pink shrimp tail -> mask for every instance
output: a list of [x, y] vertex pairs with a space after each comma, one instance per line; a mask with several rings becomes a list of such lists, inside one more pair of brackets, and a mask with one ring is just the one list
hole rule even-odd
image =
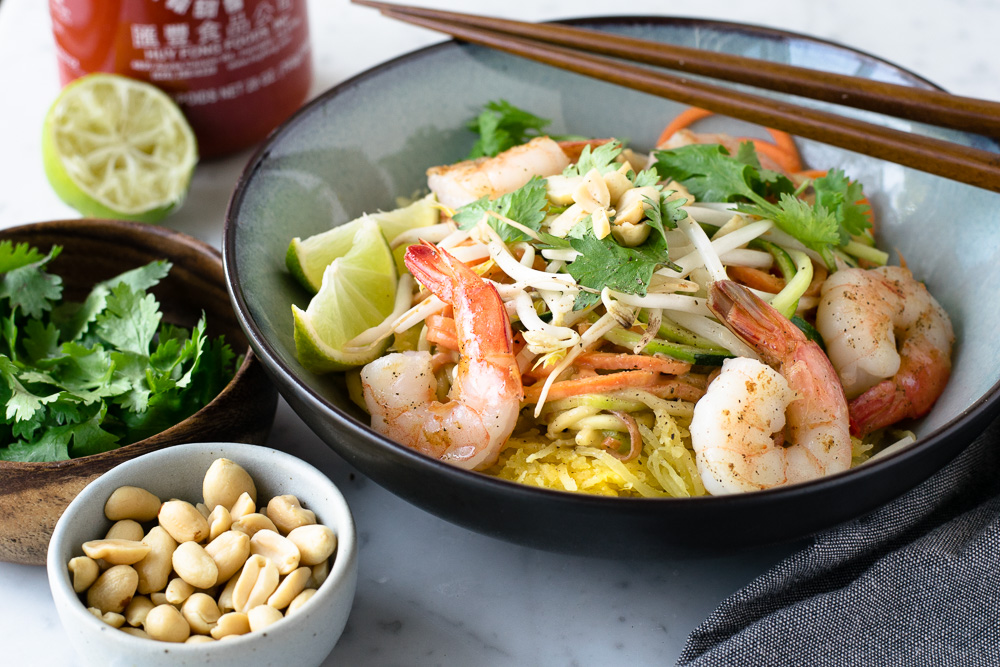
[[[513, 355], [513, 337], [509, 318], [502, 300], [495, 287], [447, 252], [424, 240], [423, 244], [410, 246], [404, 256], [404, 263], [419, 282], [442, 300], [453, 305], [459, 349], [463, 364], [491, 358], [497, 355]], [[520, 376], [515, 380], [520, 392]]]
[[714, 282], [710, 289], [708, 306], [728, 327], [762, 356], [764, 361], [773, 366], [788, 361], [797, 346], [808, 342], [803, 333], [786, 318], [768, 304], [744, 287], [732, 281], [724, 280]]
[[936, 349], [923, 354], [912, 346], [902, 357], [901, 367], [897, 375], [872, 387], [849, 403], [850, 423], [851, 434], [859, 438], [904, 419], [915, 419], [926, 415], [942, 392], [950, 376], [950, 361]]

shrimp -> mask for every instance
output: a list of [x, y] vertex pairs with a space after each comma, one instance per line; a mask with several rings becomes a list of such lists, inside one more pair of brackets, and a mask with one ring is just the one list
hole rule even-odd
[[948, 315], [922, 284], [915, 280], [908, 269], [900, 267], [881, 267], [872, 270], [844, 269], [833, 273], [823, 285], [817, 312], [816, 326], [826, 344], [829, 356], [840, 377], [849, 399], [852, 434], [860, 437], [906, 418], [916, 418], [926, 414], [943, 391], [950, 374], [954, 332]]
[[515, 425], [523, 393], [520, 373], [513, 351], [513, 339], [509, 318], [496, 288], [446, 252], [429, 243], [408, 247], [404, 261], [411, 272], [424, 286], [453, 307], [460, 357], [448, 402], [436, 401], [436, 381], [429, 352], [407, 352], [390, 354], [365, 365], [361, 374], [365, 402], [372, 416], [372, 427], [380, 433], [424, 454], [466, 469], [483, 469], [493, 464]]
[[698, 469], [707, 490], [713, 494], [753, 491], [807, 481], [848, 469], [852, 456], [846, 397], [830, 361], [816, 343], [808, 340], [798, 328], [753, 294], [733, 281], [716, 281], [710, 289], [709, 306], [721, 321], [756, 351], [766, 364], [746, 357], [727, 360], [701, 400], [695, 406], [690, 429]]
[[427, 170], [428, 186], [441, 204], [454, 209], [486, 196], [492, 199], [520, 188], [535, 176], [545, 177], [561, 173], [571, 162], [557, 142], [547, 137], [536, 137], [529, 142], [509, 149], [493, 157], [483, 157], [450, 165], [432, 167]]

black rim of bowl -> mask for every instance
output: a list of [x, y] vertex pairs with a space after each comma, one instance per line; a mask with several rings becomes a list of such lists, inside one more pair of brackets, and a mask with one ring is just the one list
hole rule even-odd
[[[966, 438], [967, 442], [952, 447], [949, 460], [968, 445], [1000, 410], [1000, 384], [1000, 380], [968, 408], [909, 447], [861, 466], [804, 483], [743, 494], [681, 498], [629, 498], [597, 496], [530, 486], [462, 469], [423, 455], [380, 434], [332, 404], [311, 386], [298, 382], [311, 406], [331, 416], [344, 431], [344, 437], [373, 438], [407, 464], [435, 469], [445, 477], [467, 482], [470, 475], [476, 475], [479, 484], [496, 487], [496, 491], [519, 494], [546, 502], [565, 502], [598, 508], [644, 511], [663, 503], [674, 505], [696, 503], [701, 507], [754, 503], [766, 504], [783, 499], [792, 500], [840, 485], [845, 477], [861, 482], [881, 474], [884, 469], [907, 463], [956, 438]], [[329, 100], [381, 73], [434, 51], [457, 48], [458, 40], [448, 40], [409, 52], [364, 71], [327, 90], [306, 104], [270, 134], [253, 155], [238, 180], [226, 212], [223, 248], [223, 261], [227, 284], [238, 317], [252, 346], [281, 387], [285, 378], [297, 380], [295, 371], [280, 360], [276, 350], [263, 336], [253, 320], [241, 289], [235, 264], [235, 241], [236, 215], [241, 206], [246, 185], [270, 154], [270, 145], [287, 129], [296, 125]], [[890, 66], [915, 86], [942, 90], [939, 86], [904, 68], [865, 52], [839, 43], [798, 33], [749, 24], [683, 17], [629, 15], [573, 18], [557, 22], [597, 28], [614, 25], [645, 24], [703, 26], [718, 32], [733, 32], [770, 39], [785, 39], [832, 47], [873, 63]]]

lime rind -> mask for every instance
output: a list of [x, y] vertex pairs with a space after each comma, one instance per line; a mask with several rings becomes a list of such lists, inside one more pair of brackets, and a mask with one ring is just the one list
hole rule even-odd
[[[437, 224], [440, 220], [440, 213], [434, 195], [430, 194], [406, 206], [391, 210], [366, 214], [352, 221], [304, 239], [297, 237], [290, 242], [285, 259], [288, 270], [302, 286], [314, 294], [319, 291], [326, 267], [336, 259], [346, 254], [360, 225], [366, 220], [372, 220], [378, 224], [385, 238], [391, 243], [399, 234], [412, 229]], [[393, 251], [397, 271], [402, 272], [406, 270], [403, 261], [406, 245], [402, 245]]]
[[325, 232], [302, 239], [296, 237], [290, 242], [286, 255], [286, 266], [296, 280], [314, 294], [318, 292], [321, 286], [325, 269], [335, 260], [349, 253], [356, 234], [365, 218], [360, 218], [351, 222], [333, 228]]
[[146, 222], [157, 222], [180, 206], [185, 199], [198, 157], [196, 139], [181, 110], [166, 94], [154, 86], [118, 75], [99, 73], [82, 77], [64, 88], [45, 116], [42, 140], [43, 164], [50, 184], [61, 199], [86, 216], [128, 219]]
[[382, 354], [391, 342], [388, 338], [378, 344], [358, 350], [345, 351], [345, 344], [362, 332], [383, 322], [394, 310], [396, 289], [396, 269], [392, 253], [377, 222], [372, 219], [362, 219], [350, 241], [350, 250], [334, 260], [325, 268], [319, 289], [305, 310], [292, 306], [296, 352], [299, 363], [316, 374], [343, 370], [368, 363]]

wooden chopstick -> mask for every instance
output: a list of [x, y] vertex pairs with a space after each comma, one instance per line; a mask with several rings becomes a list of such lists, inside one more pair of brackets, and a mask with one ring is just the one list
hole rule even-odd
[[370, 0], [352, 0], [357, 4], [392, 12], [459, 23], [623, 59], [857, 108], [924, 123], [1000, 138], [1000, 103], [981, 99], [952, 95], [939, 90], [925, 89], [811, 69], [764, 60], [640, 39], [579, 27], [550, 23], [540, 24], [394, 4]]
[[1000, 154], [968, 147], [913, 133], [905, 132], [821, 111], [640, 67], [618, 60], [446, 20], [404, 12], [400, 6], [366, 0], [351, 0], [356, 3], [376, 7], [386, 16], [448, 34], [462, 40], [478, 44], [641, 91], [829, 144], [1000, 193]]

